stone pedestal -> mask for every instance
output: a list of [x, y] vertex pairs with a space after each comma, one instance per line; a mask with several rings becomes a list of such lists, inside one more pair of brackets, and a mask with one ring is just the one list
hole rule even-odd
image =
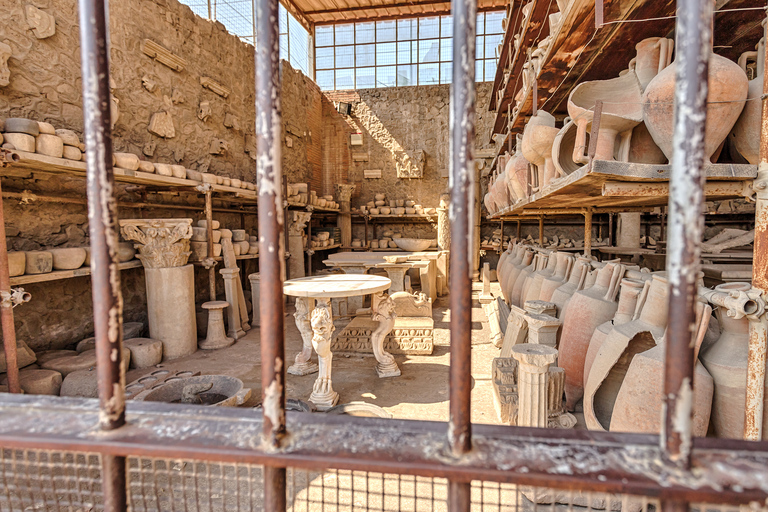
[[382, 268], [386, 271], [388, 276], [392, 283], [390, 290], [391, 293], [403, 291], [406, 291], [404, 284], [406, 273], [411, 267], [410, 265], [401, 265], [388, 263], [379, 265], [378, 268]]
[[291, 211], [289, 218], [290, 222], [289, 226], [288, 249], [290, 254], [289, 263], [289, 274], [291, 279], [306, 277], [304, 252], [305, 250], [305, 235], [304, 230], [311, 217], [311, 212]]
[[294, 316], [297, 328], [301, 334], [303, 342], [303, 347], [301, 352], [296, 355], [294, 364], [287, 369], [288, 374], [298, 375], [302, 376], [318, 372], [318, 365], [311, 362], [313, 332], [310, 320], [310, 316], [314, 306], [314, 299], [309, 298], [297, 297], [295, 303], [295, 311]]
[[254, 327], [260, 327], [260, 273], [253, 273], [248, 276], [251, 285], [252, 307], [253, 312], [251, 326]]
[[145, 275], [147, 294], [148, 324], [151, 338], [162, 341], [163, 347], [164, 360], [176, 359], [194, 353], [197, 348], [197, 339], [194, 297], [194, 268], [192, 264], [181, 267], [159, 268], [145, 268]]
[[205, 339], [199, 342], [199, 348], [208, 350], [213, 349], [225, 348], [233, 344], [235, 340], [231, 337], [226, 337], [223, 314], [223, 310], [230, 305], [225, 301], [210, 301], [202, 304], [202, 308], [208, 311], [207, 335]]
[[629, 212], [627, 213], [618, 213], [618, 225], [616, 246], [624, 248], [640, 248], [641, 218], [642, 214], [638, 212]]
[[526, 318], [528, 326], [528, 343], [546, 345], [555, 348], [557, 340], [557, 332], [562, 323], [561, 320], [553, 316], [542, 314], [527, 314]]
[[227, 335], [237, 340], [246, 335], [242, 325], [239, 308], [238, 293], [239, 268], [224, 268], [219, 270], [224, 279], [225, 293], [229, 307], [227, 316], [228, 330]]
[[190, 255], [189, 240], [193, 233], [191, 226], [193, 219], [127, 219], [119, 221], [123, 238], [136, 242], [138, 257], [144, 266], [147, 291], [147, 303], [150, 337], [163, 342], [163, 354], [164, 360], [176, 359], [194, 353], [197, 349], [197, 340], [194, 295], [194, 266], [186, 264]]
[[517, 381], [519, 406], [517, 420], [518, 426], [547, 428], [548, 423], [548, 403], [547, 386], [549, 365], [553, 363], [557, 356], [557, 350], [546, 345], [530, 344], [516, 345], [512, 350], [512, 355], [518, 362], [518, 377]]
[[337, 218], [337, 224], [340, 229], [341, 237], [341, 243], [342, 247], [350, 247], [352, 238], [351, 233], [351, 224], [350, 201], [352, 193], [355, 189], [355, 185], [337, 184], [337, 195], [340, 208], [340, 212]]

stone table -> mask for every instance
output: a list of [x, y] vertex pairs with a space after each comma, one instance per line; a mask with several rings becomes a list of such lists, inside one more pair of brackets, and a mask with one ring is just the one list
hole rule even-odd
[[[335, 275], [315, 276], [288, 280], [284, 284], [284, 293], [297, 298], [296, 324], [303, 337], [304, 348], [296, 357], [295, 364], [288, 369], [289, 373], [303, 375], [313, 372], [313, 366], [310, 361], [312, 347], [318, 355], [319, 373], [309, 399], [321, 410], [326, 410], [334, 406], [338, 401], [338, 394], [332, 389], [332, 354], [330, 349], [332, 334], [334, 330], [330, 300], [336, 298], [357, 297], [372, 294], [378, 294], [390, 288], [392, 283], [387, 277], [370, 275], [336, 274]], [[378, 368], [393, 373], [391, 367], [394, 359], [382, 349], [374, 351], [379, 364]], [[391, 300], [377, 295], [374, 301], [374, 310], [390, 312], [390, 308], [382, 307], [383, 303]], [[379, 316], [380, 324], [391, 327], [390, 317], [385, 314]], [[377, 334], [382, 343], [388, 332], [382, 332]]]

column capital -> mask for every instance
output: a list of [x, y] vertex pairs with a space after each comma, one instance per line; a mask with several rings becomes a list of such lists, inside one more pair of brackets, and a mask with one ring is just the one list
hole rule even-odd
[[512, 355], [519, 363], [521, 368], [530, 373], [547, 373], [549, 365], [555, 362], [558, 352], [555, 348], [545, 345], [525, 343], [527, 344], [517, 345], [512, 348]]
[[348, 202], [351, 200], [351, 196], [357, 185], [351, 184], [337, 184], [338, 198], [338, 202]]
[[126, 240], [137, 242], [135, 245], [139, 252], [138, 256], [145, 268], [163, 268], [180, 267], [186, 265], [190, 254], [189, 241], [193, 233], [191, 226], [193, 219], [126, 219], [119, 222], [122, 235]]

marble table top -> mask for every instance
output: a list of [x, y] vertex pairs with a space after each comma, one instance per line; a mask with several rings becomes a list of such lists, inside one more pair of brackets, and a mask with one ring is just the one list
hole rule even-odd
[[392, 284], [390, 279], [382, 276], [349, 274], [331, 274], [333, 275], [313, 276], [288, 280], [284, 284], [284, 293], [291, 296], [311, 298], [332, 298], [368, 295], [389, 289]]

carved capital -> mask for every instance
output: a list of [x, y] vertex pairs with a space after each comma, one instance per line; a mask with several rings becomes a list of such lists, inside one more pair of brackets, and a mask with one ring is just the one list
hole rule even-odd
[[178, 267], [186, 265], [190, 254], [189, 241], [193, 233], [191, 226], [193, 219], [128, 219], [120, 221], [121, 233], [126, 240], [137, 242], [135, 245], [139, 252], [138, 257], [142, 262], [145, 268], [161, 268]]
[[347, 184], [337, 184], [338, 198], [338, 202], [346, 202], [350, 201], [353, 192], [356, 186]]
[[311, 216], [311, 212], [291, 211], [292, 214], [290, 218], [289, 231], [289, 236], [299, 236], [303, 235], [306, 226], [310, 220]]

